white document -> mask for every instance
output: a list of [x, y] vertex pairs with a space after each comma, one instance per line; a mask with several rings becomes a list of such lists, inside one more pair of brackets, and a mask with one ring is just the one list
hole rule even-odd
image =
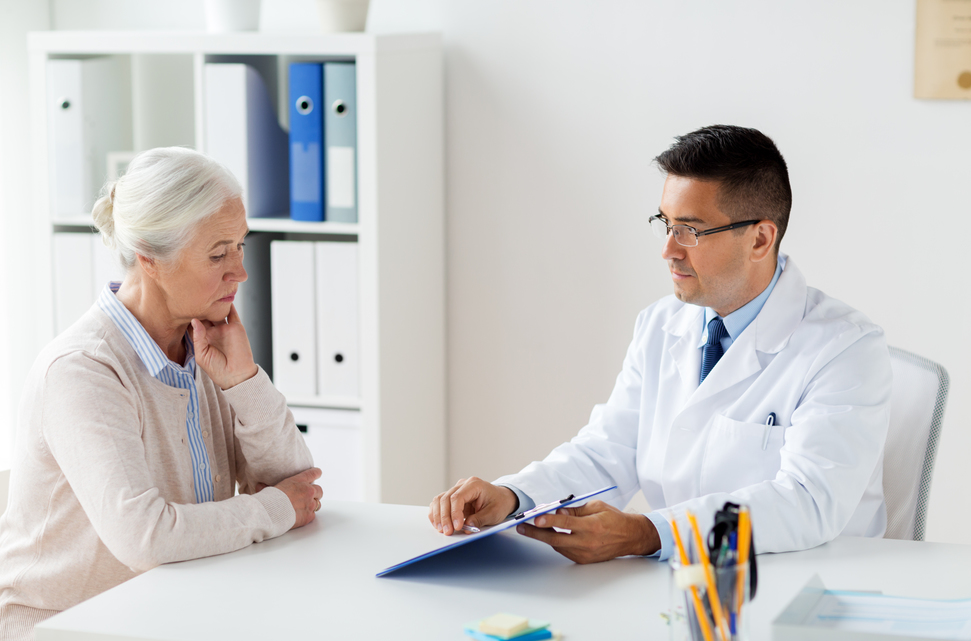
[[316, 408], [291, 407], [297, 425], [306, 429], [305, 438], [314, 460], [314, 465], [322, 470], [322, 477], [316, 482], [323, 490], [323, 499], [364, 501], [364, 488], [361, 443], [361, 416], [359, 411]]
[[316, 247], [316, 284], [318, 393], [322, 396], [359, 396], [359, 383], [358, 280], [358, 245], [354, 242], [317, 242]]
[[89, 214], [107, 178], [107, 156], [109, 152], [127, 151], [132, 148], [131, 78], [129, 62], [123, 57], [101, 57], [83, 60], [57, 59], [47, 61], [47, 101], [50, 191], [52, 217], [74, 217]]
[[92, 295], [93, 285], [92, 233], [70, 233], [58, 232], [53, 234], [54, 303], [55, 331], [58, 335], [79, 319], [91, 306], [95, 301]]
[[273, 362], [273, 376], [276, 387], [287, 397], [316, 396], [317, 390], [315, 292], [314, 281], [315, 243], [307, 241], [272, 241], [271, 246], [271, 283]]
[[773, 622], [773, 638], [777, 641], [808, 641], [816, 639], [823, 641], [893, 641], [942, 640], [971, 641], [971, 599], [924, 599], [890, 596], [877, 593], [827, 590], [816, 574]]
[[226, 166], [236, 176], [243, 188], [243, 202], [249, 217], [286, 216], [289, 210], [289, 175], [288, 134], [280, 126], [265, 84], [256, 70], [245, 64], [223, 63], [206, 63], [205, 68], [205, 152]]

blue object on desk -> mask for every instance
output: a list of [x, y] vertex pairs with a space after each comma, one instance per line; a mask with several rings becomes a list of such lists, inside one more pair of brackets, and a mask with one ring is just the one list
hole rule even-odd
[[463, 632], [469, 637], [481, 641], [538, 641], [552, 638], [552, 632], [548, 629], [542, 629], [506, 639], [502, 637], [486, 634], [480, 631], [466, 627]]
[[379, 577], [385, 576], [403, 568], [432, 557], [454, 548], [477, 541], [505, 530], [509, 529], [543, 514], [587, 500], [592, 497], [616, 489], [618, 486], [611, 486], [567, 500], [542, 505], [529, 511], [526, 518], [517, 520], [511, 517], [499, 524], [481, 529], [480, 533], [447, 537], [448, 541], [440, 546], [429, 551], [382, 570], [375, 575]]

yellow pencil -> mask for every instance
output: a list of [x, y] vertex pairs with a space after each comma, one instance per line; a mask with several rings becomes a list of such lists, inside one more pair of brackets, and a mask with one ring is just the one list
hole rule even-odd
[[[692, 585], [690, 589], [692, 594], [694, 607], [705, 639], [705, 641], [713, 641], [711, 628], [696, 586]], [[689, 566], [690, 562], [680, 537], [676, 522], [672, 521], [672, 530], [682, 567], [685, 568]]]
[[730, 634], [723, 614], [715, 580], [714, 571], [710, 563], [707, 551], [700, 533], [696, 518], [691, 512], [687, 510], [687, 517], [691, 526], [694, 539], [705, 574], [708, 596], [716, 625], [724, 641], [730, 641]]
[[738, 533], [738, 539], [737, 544], [738, 554], [737, 591], [736, 626], [738, 626], [741, 618], [741, 612], [743, 603], [745, 582], [747, 579], [746, 573], [750, 547], [751, 537], [751, 522], [749, 512], [747, 507], [742, 507], [739, 512]]

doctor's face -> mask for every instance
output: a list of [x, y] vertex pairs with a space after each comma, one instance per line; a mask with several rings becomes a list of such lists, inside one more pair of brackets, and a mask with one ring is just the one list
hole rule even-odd
[[[679, 300], [695, 305], [712, 308], [721, 316], [727, 315], [751, 300], [751, 264], [746, 248], [751, 246], [752, 227], [745, 227], [739, 232], [732, 230], [699, 237], [697, 246], [685, 247], [676, 243], [673, 232], [666, 236], [661, 256], [668, 264], [673, 281], [674, 293]], [[659, 211], [667, 220], [668, 225], [681, 224], [691, 226], [699, 232], [730, 224], [734, 222], [718, 207], [718, 182], [701, 181], [669, 174], [665, 182]]]

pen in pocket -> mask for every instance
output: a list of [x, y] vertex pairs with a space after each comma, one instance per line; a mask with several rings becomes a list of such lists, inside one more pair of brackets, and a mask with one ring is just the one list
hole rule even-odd
[[768, 415], [765, 422], [765, 426], [762, 444], [762, 449], [763, 451], [767, 449], [768, 442], [772, 427], [776, 422], [776, 414], [773, 412]]

